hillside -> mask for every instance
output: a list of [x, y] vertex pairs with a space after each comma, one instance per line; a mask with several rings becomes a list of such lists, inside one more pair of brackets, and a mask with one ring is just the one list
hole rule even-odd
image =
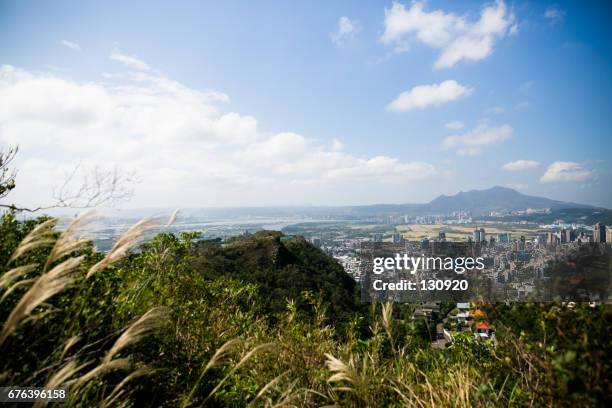
[[287, 237], [278, 232], [262, 231], [252, 235], [236, 237], [226, 244], [222, 244], [218, 241], [203, 241], [197, 250], [196, 267], [208, 278], [229, 278], [258, 285], [265, 301], [267, 310], [273, 314], [286, 310], [287, 299], [294, 299], [299, 306], [304, 304], [302, 297], [303, 291], [309, 291], [316, 295], [320, 294], [325, 303], [329, 305], [331, 315], [341, 320], [359, 309], [358, 289], [355, 282], [334, 259], [309, 243], [303, 237]]

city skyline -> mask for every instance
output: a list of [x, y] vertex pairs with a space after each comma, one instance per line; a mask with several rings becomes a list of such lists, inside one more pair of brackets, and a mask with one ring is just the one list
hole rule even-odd
[[195, 3], [181, 8], [154, 2], [125, 4], [119, 16], [110, 3], [86, 4], [68, 1], [37, 5], [36, 11], [29, 2], [3, 2], [0, 6], [0, 40], [4, 45], [0, 61], [0, 147], [19, 145], [17, 188], [9, 199], [25, 206], [43, 204], [51, 199], [53, 186], [80, 162], [82, 168], [118, 167], [136, 175], [135, 195], [125, 207], [188, 207], [314, 205], [364, 205], [378, 203], [425, 203], [440, 195], [501, 185], [533, 195], [612, 208], [612, 170], [606, 153], [611, 152], [609, 109], [612, 98], [612, 36], [606, 24], [611, 10], [603, 5], [585, 9], [570, 3], [530, 4], [509, 1], [453, 3], [435, 1], [362, 4], [346, 2], [291, 5], [271, 1], [258, 7], [241, 3]]

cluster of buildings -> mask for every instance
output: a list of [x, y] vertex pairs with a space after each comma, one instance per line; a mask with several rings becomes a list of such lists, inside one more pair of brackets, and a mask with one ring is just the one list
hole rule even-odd
[[612, 227], [606, 227], [603, 223], [598, 223], [593, 226], [592, 236], [585, 231], [578, 232], [578, 230], [573, 228], [562, 228], [556, 231], [552, 231], [547, 233], [544, 241], [544, 236], [537, 236], [538, 243], [544, 243], [550, 246], [555, 246], [561, 244], [574, 242], [583, 243], [612, 243]]
[[489, 214], [490, 217], [499, 218], [515, 216], [534, 215], [543, 214], [541, 215], [550, 214], [552, 210], [549, 208], [529, 208], [525, 210], [505, 211], [491, 211]]
[[430, 225], [443, 223], [448, 224], [467, 224], [472, 223], [472, 214], [468, 211], [455, 211], [450, 214], [446, 215], [435, 215], [419, 216], [412, 218], [407, 216], [404, 223], [425, 224]]
[[492, 326], [488, 321], [485, 312], [475, 306], [473, 308], [468, 302], [456, 304], [456, 309], [449, 313], [445, 327], [451, 338], [453, 332], [472, 331], [476, 339], [482, 339], [487, 340], [495, 337]]

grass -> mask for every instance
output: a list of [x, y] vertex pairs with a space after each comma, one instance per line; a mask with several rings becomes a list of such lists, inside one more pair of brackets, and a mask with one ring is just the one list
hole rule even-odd
[[[193, 238], [182, 241], [168, 236], [158, 237], [145, 247], [140, 246], [147, 234], [166, 223], [158, 219], [144, 220], [126, 231], [106, 255], [93, 252], [85, 238], [92, 216], [78, 217], [61, 235], [54, 231], [56, 221], [48, 221], [29, 232], [15, 249], [4, 274], [0, 275], [2, 324], [0, 335], [0, 353], [6, 357], [0, 364], [2, 385], [66, 387], [70, 390], [69, 406], [159, 406], [172, 407], [219, 406], [306, 407], [329, 406], [370, 407], [396, 406], [413, 407], [583, 406], [604, 405], [609, 397], [609, 345], [604, 334], [610, 320], [610, 308], [569, 310], [554, 306], [539, 306], [504, 314], [496, 324], [499, 344], [474, 340], [470, 333], [459, 333], [447, 350], [434, 350], [420, 338], [417, 325], [400, 315], [402, 306], [390, 303], [370, 305], [369, 313], [356, 315], [342, 327], [329, 319], [327, 304], [317, 295], [307, 292], [302, 295], [311, 313], [297, 307], [295, 301], [287, 298], [287, 310], [275, 316], [261, 314], [262, 295], [256, 286], [225, 279], [207, 280], [191, 264]], [[506, 320], [526, 329], [518, 334]], [[535, 320], [518, 321], [533, 314]]]

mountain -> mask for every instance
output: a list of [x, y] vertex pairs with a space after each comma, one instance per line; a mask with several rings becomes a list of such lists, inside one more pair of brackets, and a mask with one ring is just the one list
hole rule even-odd
[[509, 211], [524, 210], [530, 208], [549, 208], [553, 210], [566, 209], [594, 209], [594, 207], [587, 205], [559, 201], [541, 197], [526, 195], [510, 188], [496, 186], [485, 190], [472, 190], [465, 192], [461, 192], [451, 196], [442, 195], [433, 200], [429, 203], [422, 206], [419, 210], [429, 214], [444, 213], [460, 210], [470, 211], [475, 215], [480, 215], [488, 213], [492, 211], [500, 211], [504, 212]]
[[[469, 211], [476, 217], [488, 215], [492, 211], [505, 212], [540, 208], [550, 208], [553, 212], [546, 218], [583, 220], [599, 212], [595, 218], [604, 216], [608, 219], [612, 219], [612, 210], [576, 203], [559, 201], [541, 197], [526, 195], [510, 188], [497, 186], [484, 190], [472, 190], [449, 196], [442, 195], [425, 204], [383, 204], [344, 206], [288, 206], [254, 207], [186, 208], [180, 211], [185, 219], [213, 221], [224, 220], [249, 220], [253, 222], [275, 219], [289, 219], [308, 218], [312, 219], [361, 220], [368, 218], [394, 214], [415, 216], [422, 215], [448, 214], [458, 210]], [[123, 210], [113, 213], [113, 217], [122, 218], [134, 217], [136, 219], [164, 212], [170, 214], [174, 209], [153, 209]], [[563, 217], [553, 218], [560, 210]]]

